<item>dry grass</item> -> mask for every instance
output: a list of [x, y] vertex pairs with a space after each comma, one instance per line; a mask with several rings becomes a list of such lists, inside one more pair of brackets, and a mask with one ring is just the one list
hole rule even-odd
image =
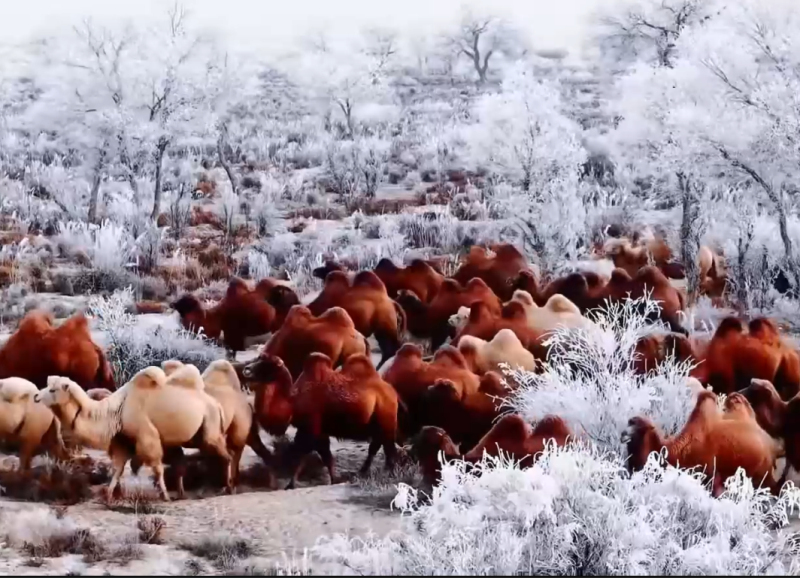
[[123, 498], [105, 502], [106, 507], [110, 510], [115, 512], [138, 515], [149, 515], [163, 513], [164, 507], [160, 497], [155, 488], [147, 488], [139, 486], [126, 489]]
[[23, 551], [33, 559], [46, 558], [54, 558], [69, 554], [83, 555], [86, 562], [91, 562], [106, 559], [106, 549], [95, 537], [88, 528], [76, 528], [68, 531], [55, 531], [51, 534], [44, 536], [38, 542], [27, 542], [23, 544]]
[[388, 471], [384, 468], [374, 465], [371, 471], [365, 476], [358, 476], [352, 480], [352, 491], [349, 497], [353, 502], [379, 508], [383, 510], [388, 509], [392, 501], [397, 494], [397, 485], [403, 483], [412, 487], [419, 487], [423, 481], [417, 464], [413, 462], [405, 452], [400, 452], [394, 471]]
[[111, 479], [107, 464], [98, 463], [85, 456], [70, 462], [60, 462], [48, 459], [43, 464], [33, 467], [27, 474], [16, 470], [0, 470], [0, 484], [4, 489], [4, 496], [19, 500], [26, 501], [72, 505], [92, 499], [92, 486], [105, 483]]
[[158, 516], [148, 516], [137, 519], [137, 527], [139, 534], [139, 542], [146, 544], [162, 544], [163, 540], [163, 532], [166, 527], [166, 523], [164, 519]]
[[206, 559], [219, 570], [228, 571], [233, 570], [239, 562], [252, 556], [255, 552], [255, 547], [250, 541], [241, 537], [233, 537], [227, 534], [220, 534], [203, 538], [198, 541], [180, 544], [178, 547], [198, 557]]

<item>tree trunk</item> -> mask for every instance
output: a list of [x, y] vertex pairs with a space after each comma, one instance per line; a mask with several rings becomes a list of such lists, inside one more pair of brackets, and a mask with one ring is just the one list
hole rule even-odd
[[103, 170], [105, 166], [107, 154], [107, 143], [105, 143], [98, 152], [98, 158], [94, 168], [94, 176], [90, 195], [87, 219], [89, 223], [96, 223], [97, 219], [98, 200], [100, 187], [102, 182]]
[[156, 169], [154, 192], [154, 197], [153, 208], [151, 214], [151, 219], [156, 220], [160, 212], [160, 208], [162, 192], [162, 179], [163, 159], [169, 142], [166, 137], [161, 137], [158, 142], [155, 155]]
[[218, 139], [217, 146], [219, 159], [220, 163], [229, 179], [232, 191], [238, 198], [238, 186], [236, 178], [231, 166], [226, 160], [225, 151], [225, 130], [224, 128]]
[[698, 224], [700, 208], [697, 193], [689, 179], [684, 173], [678, 171], [677, 175], [682, 203], [682, 219], [680, 231], [681, 245], [681, 259], [684, 264], [687, 287], [687, 306], [692, 306], [696, 301], [698, 294], [700, 280], [697, 259], [699, 248], [699, 237]]

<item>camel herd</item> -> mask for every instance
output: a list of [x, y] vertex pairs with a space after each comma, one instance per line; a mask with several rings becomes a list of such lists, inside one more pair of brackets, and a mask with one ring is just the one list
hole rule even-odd
[[[472, 462], [502, 450], [529, 466], [549, 439], [560, 445], [581, 436], [554, 414], [532, 424], [500, 408], [516, 384], [501, 372], [507, 366], [537, 372], [548, 355], [546, 336], [558, 327], [591, 332], [596, 326], [585, 314], [607, 302], [622, 302], [649, 294], [662, 305], [657, 317], [671, 332], [656, 332], [638, 341], [633, 368], [643, 374], [672, 357], [694, 364], [688, 382], [697, 403], [681, 433], [667, 439], [645, 416], [632, 416], [625, 437], [631, 471], [642, 468], [650, 452], [668, 448], [668, 461], [686, 467], [701, 466], [709, 473], [715, 494], [739, 466], [756, 482], [778, 492], [790, 467], [800, 467], [800, 384], [800, 357], [771, 320], [726, 318], [709, 340], [690, 336], [680, 322], [687, 298], [670, 280], [684, 275], [662, 239], [641, 236], [614, 238], [594, 248], [598, 258], [610, 259], [615, 267], [609, 276], [587, 270], [544, 281], [518, 248], [508, 244], [471, 248], [451, 277], [444, 276], [440, 261], [417, 259], [402, 268], [385, 258], [371, 271], [349, 271], [340, 263], [328, 262], [314, 273], [325, 280], [321, 292], [306, 305], [288, 284], [269, 278], [253, 286], [235, 277], [220, 303], [208, 309], [188, 293], [172, 303], [184, 326], [219, 341], [235, 357], [249, 337], [272, 334], [255, 359], [244, 365], [221, 358], [202, 371], [173, 359], [141, 370], [127, 383], [116, 389], [104, 352], [91, 340], [86, 319], [78, 314], [56, 329], [45, 313], [29, 312], [0, 353], [0, 438], [19, 443], [21, 470], [29, 470], [32, 456], [45, 451], [60, 459], [66, 455], [62, 433], [77, 445], [107, 451], [114, 471], [107, 491], [112, 497], [120, 491], [120, 478], [129, 460], [133, 471], [148, 465], [164, 499], [170, 499], [163, 476], [166, 465], [176, 470], [179, 497], [184, 497], [185, 447], [216, 458], [227, 492], [236, 491], [241, 454], [248, 445], [271, 467], [275, 458], [259, 437], [260, 429], [281, 436], [291, 425], [297, 430], [291, 446], [292, 477], [287, 488], [294, 488], [311, 452], [319, 454], [333, 481], [337, 479], [330, 437], [368, 442], [370, 450], [360, 472], [367, 473], [378, 450], [383, 449], [387, 468], [393, 468], [406, 439], [426, 481], [435, 483], [439, 474], [439, 454]], [[722, 258], [703, 246], [698, 256], [701, 291], [719, 300], [726, 277]], [[371, 361], [368, 337], [375, 337], [382, 355], [377, 366]], [[787, 457], [787, 469], [778, 481], [772, 474], [777, 458]], [[723, 408], [716, 403], [719, 392], [728, 395]], [[427, 341], [433, 354], [428, 357], [420, 343]], [[407, 333], [419, 341], [403, 343]]]

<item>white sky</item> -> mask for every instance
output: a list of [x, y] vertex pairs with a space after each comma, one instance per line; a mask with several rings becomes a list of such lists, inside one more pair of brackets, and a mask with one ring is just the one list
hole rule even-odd
[[[462, 5], [485, 9], [506, 17], [528, 33], [535, 48], [567, 48], [573, 53], [580, 50], [580, 42], [585, 33], [587, 18], [596, 7], [620, 0], [183, 0], [182, 4], [191, 11], [194, 22], [220, 32], [233, 47], [267, 51], [286, 46], [293, 38], [315, 29], [325, 28], [334, 35], [347, 34], [360, 26], [379, 25], [405, 30], [436, 30], [446, 23], [457, 21]], [[0, 43], [24, 42], [32, 36], [73, 24], [88, 16], [98, 23], [130, 18], [140, 19], [163, 14], [174, 0], [0, 0]]]

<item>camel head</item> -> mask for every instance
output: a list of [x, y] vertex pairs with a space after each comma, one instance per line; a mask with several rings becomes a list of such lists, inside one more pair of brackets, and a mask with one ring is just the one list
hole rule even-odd
[[170, 304], [170, 306], [173, 310], [177, 311], [181, 318], [194, 314], [202, 314], [204, 309], [198, 298], [191, 294], [186, 294]]
[[628, 457], [626, 464], [629, 473], [641, 470], [644, 466], [651, 452], [655, 451], [659, 451], [662, 446], [660, 437], [652, 421], [644, 417], [633, 417], [628, 422], [628, 429], [623, 433], [621, 441], [627, 445]]
[[740, 417], [747, 418], [756, 419], [756, 417], [753, 409], [745, 396], [738, 392], [733, 392], [726, 397], [724, 404], [724, 410], [726, 414], [734, 414]]
[[292, 376], [282, 360], [278, 356], [262, 353], [258, 358], [245, 366], [242, 373], [250, 386], [255, 392], [254, 411], [259, 417], [259, 423], [272, 435], [284, 435], [290, 424], [293, 415], [292, 398]]
[[47, 387], [34, 395], [34, 401], [42, 404], [48, 407], [63, 406], [70, 402], [72, 396], [69, 390], [71, 385], [79, 387], [76, 383], [66, 377], [58, 376], [49, 376], [47, 380]]
[[748, 387], [744, 388], [740, 392], [747, 400], [753, 409], [758, 423], [767, 433], [774, 437], [782, 436], [786, 422], [787, 404], [783, 401], [772, 383], [766, 380], [753, 378]]
[[242, 375], [251, 385], [256, 387], [280, 381], [288, 371], [283, 361], [280, 357], [266, 353], [262, 353], [258, 358], [245, 365], [242, 371]]
[[344, 272], [345, 270], [344, 266], [337, 262], [332, 260], [326, 260], [323, 266], [315, 268], [312, 273], [313, 277], [318, 279], [325, 280], [329, 273], [336, 271], [340, 271]]
[[437, 379], [434, 383], [428, 387], [424, 395], [426, 405], [430, 408], [440, 406], [451, 406], [460, 403], [462, 397], [456, 385], [452, 380], [446, 379]]
[[538, 295], [539, 291], [539, 284], [535, 273], [531, 270], [527, 269], [523, 269], [514, 277], [509, 280], [509, 284], [514, 291], [519, 290], [525, 291], [531, 295]]
[[411, 455], [420, 465], [425, 483], [433, 485], [439, 481], [441, 465], [439, 459], [440, 451], [443, 455], [443, 461], [458, 458], [460, 454], [458, 448], [446, 432], [441, 428], [433, 426], [425, 426], [412, 440]]

